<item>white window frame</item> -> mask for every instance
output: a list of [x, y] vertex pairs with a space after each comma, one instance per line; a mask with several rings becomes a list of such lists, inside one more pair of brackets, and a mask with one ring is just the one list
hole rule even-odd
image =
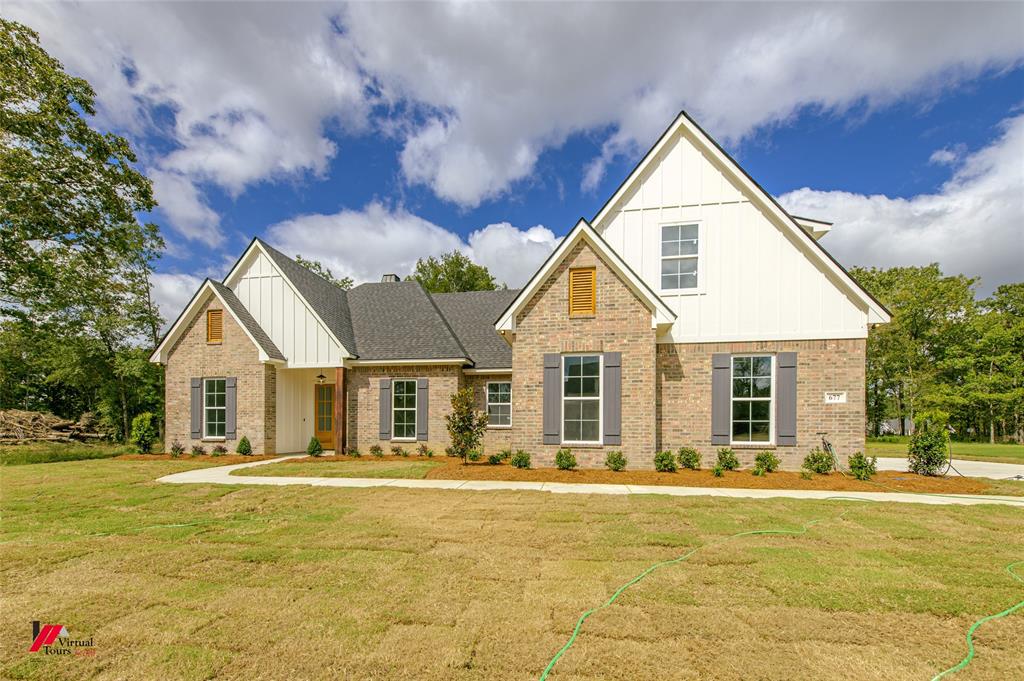
[[[562, 355], [560, 363], [560, 422], [559, 427], [561, 444], [576, 446], [603, 446], [603, 408], [604, 392], [603, 388], [604, 358], [602, 353], [574, 353], [572, 354]], [[581, 401], [591, 401], [595, 398], [583, 397], [565, 397], [565, 359], [574, 357], [597, 357], [599, 370], [598, 377], [598, 439], [593, 441], [578, 441], [565, 439], [565, 404], [567, 399]]]
[[[509, 401], [507, 404], [509, 408], [509, 423], [500, 425], [496, 424], [492, 425], [488, 418], [488, 428], [499, 429], [510, 429], [512, 424], [511, 403], [511, 388], [512, 384], [511, 380], [503, 380], [501, 381], [490, 381], [486, 382], [485, 391], [485, 407], [489, 418], [490, 416], [490, 407], [492, 403], [490, 400], [490, 386], [493, 384], [507, 384], [509, 387]], [[493, 405], [504, 405], [507, 403], [494, 402]]]
[[[415, 379], [393, 379], [392, 384], [391, 399], [392, 403], [391, 408], [391, 418], [392, 440], [395, 441], [405, 442], [416, 441], [418, 425], [418, 381]], [[413, 384], [413, 406], [411, 410], [413, 414], [413, 432], [412, 436], [406, 436], [398, 437], [396, 434], [396, 423], [395, 414], [399, 411], [410, 411], [410, 408], [406, 407], [399, 408], [395, 406], [395, 398], [397, 394], [394, 385], [400, 382]]]
[[[226, 378], [222, 377], [203, 378], [202, 405], [203, 412], [202, 417], [202, 439], [214, 441], [226, 440], [226, 413], [227, 409], [226, 402]], [[225, 405], [222, 407], [208, 407], [207, 404], [208, 385], [214, 381], [220, 381], [224, 382], [224, 387]], [[222, 410], [224, 417], [223, 422], [225, 429], [225, 435], [211, 435], [208, 430], [209, 424], [207, 413], [208, 409]]]
[[[730, 394], [729, 411], [729, 436], [731, 445], [742, 447], [763, 447], [774, 446], [776, 441], [776, 422], [775, 405], [777, 384], [776, 379], [776, 355], [769, 353], [741, 353], [730, 355], [730, 377], [729, 390]], [[738, 401], [752, 402], [757, 401], [763, 402], [765, 398], [737, 398], [733, 397], [734, 360], [738, 358], [754, 358], [757, 357], [768, 357], [770, 362], [770, 396], [768, 400], [769, 404], [769, 440], [765, 442], [737, 440], [733, 440], [733, 402]]]
[[[705, 293], [705, 280], [703, 266], [705, 259], [705, 229], [701, 220], [673, 220], [658, 223], [657, 230], [657, 235], [655, 239], [657, 270], [657, 289], [662, 296], [680, 296], [700, 294]], [[681, 256], [662, 256], [662, 234], [663, 228], [674, 226], [697, 226], [697, 255]], [[696, 287], [683, 289], [671, 288], [667, 289], [662, 286], [661, 264], [665, 259], [685, 259], [696, 259], [697, 263], [696, 272], [697, 283]]]

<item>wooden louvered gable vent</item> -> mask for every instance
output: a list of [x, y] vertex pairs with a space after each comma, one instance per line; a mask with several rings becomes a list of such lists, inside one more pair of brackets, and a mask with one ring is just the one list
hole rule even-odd
[[569, 270], [569, 316], [592, 316], [596, 314], [596, 268], [587, 268], [573, 269]]
[[207, 343], [221, 343], [223, 340], [223, 310], [207, 310]]

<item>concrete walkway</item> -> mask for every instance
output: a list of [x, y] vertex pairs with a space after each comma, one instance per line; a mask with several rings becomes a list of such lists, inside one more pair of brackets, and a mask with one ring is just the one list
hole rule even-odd
[[1024, 497], [968, 495], [926, 495], [906, 493], [714, 488], [604, 484], [528, 482], [524, 481], [481, 481], [367, 478], [344, 478], [269, 476], [242, 476], [230, 475], [234, 471], [299, 458], [305, 455], [295, 455], [248, 463], [192, 470], [161, 477], [157, 482], [183, 484], [275, 485], [300, 485], [357, 488], [380, 487], [394, 487], [418, 489], [452, 489], [478, 491], [504, 490], [591, 494], [655, 494], [675, 496], [707, 496], [762, 499], [768, 498], [825, 499], [838, 497], [871, 501], [949, 505], [997, 504], [1024, 507]]
[[[1024, 480], [1024, 464], [1015, 464], [953, 459], [953, 466], [963, 475], [969, 477], [980, 477], [994, 479], [1008, 479], [1018, 475]], [[877, 469], [887, 471], [907, 471], [907, 460], [903, 458], [880, 458], [877, 463]]]

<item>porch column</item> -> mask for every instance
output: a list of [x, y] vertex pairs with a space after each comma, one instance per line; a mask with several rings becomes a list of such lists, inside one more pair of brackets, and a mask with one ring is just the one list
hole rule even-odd
[[345, 384], [345, 369], [337, 366], [334, 387], [335, 392], [333, 401], [334, 407], [334, 431], [335, 453], [340, 454], [346, 451], [346, 439], [347, 424], [346, 419], [347, 409], [346, 398], [347, 392]]

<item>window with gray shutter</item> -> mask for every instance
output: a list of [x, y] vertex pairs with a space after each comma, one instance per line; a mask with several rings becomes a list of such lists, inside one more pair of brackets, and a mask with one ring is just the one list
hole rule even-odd
[[428, 416], [429, 402], [428, 398], [429, 386], [429, 379], [425, 378], [421, 378], [417, 380], [416, 422], [416, 440], [425, 442], [428, 438]]
[[715, 353], [712, 357], [712, 429], [711, 440], [712, 444], [730, 445], [731, 391], [731, 355], [727, 353]]
[[543, 395], [543, 440], [545, 444], [560, 444], [561, 425], [561, 357], [558, 353], [544, 354]]
[[391, 440], [391, 379], [381, 379], [379, 383], [379, 438], [382, 440]]
[[776, 379], [776, 441], [779, 446], [797, 446], [797, 353], [791, 352], [784, 352], [777, 355]]
[[621, 353], [615, 352], [604, 353], [603, 398], [603, 430], [604, 428], [603, 443], [607, 445], [621, 445]]

